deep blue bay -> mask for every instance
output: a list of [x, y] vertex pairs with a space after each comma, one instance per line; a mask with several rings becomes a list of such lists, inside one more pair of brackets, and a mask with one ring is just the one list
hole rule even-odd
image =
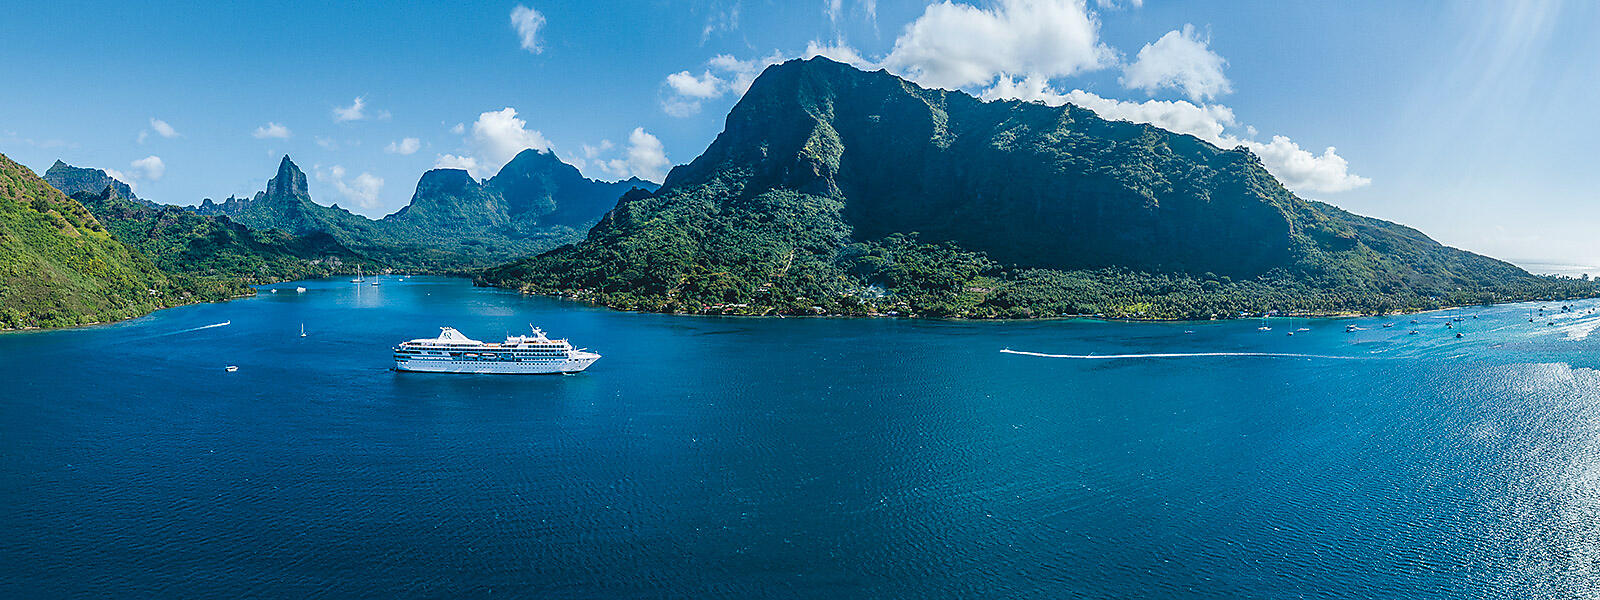
[[[473, 286], [464, 280], [420, 277], [375, 287], [332, 280], [276, 285], [255, 298], [167, 310], [129, 322], [75, 330], [0, 335], [0, 598], [848, 597], [1215, 598], [1568, 598], [1600, 595], [1600, 333], [1600, 303], [1528, 324], [1530, 304], [1463, 310], [1458, 340], [1445, 313], [1385, 318], [1257, 322], [1147, 323], [708, 318], [625, 313]], [[390, 372], [390, 346], [449, 325], [488, 341], [532, 323], [605, 356], [577, 377], [434, 375]], [[1000, 352], [1004, 349], [1060, 355], [1170, 354], [1179, 356], [1108, 359], [1053, 358]]]

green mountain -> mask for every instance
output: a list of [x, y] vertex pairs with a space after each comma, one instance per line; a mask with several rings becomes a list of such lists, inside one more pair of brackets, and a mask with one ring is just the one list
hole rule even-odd
[[526, 150], [489, 180], [479, 182], [462, 170], [436, 169], [422, 175], [410, 204], [395, 213], [375, 221], [334, 206], [324, 206], [311, 201], [304, 174], [286, 155], [266, 190], [249, 199], [230, 198], [220, 204], [207, 199], [194, 212], [203, 215], [223, 215], [256, 229], [278, 229], [297, 235], [324, 232], [343, 245], [391, 265], [409, 268], [457, 268], [493, 264], [539, 252], [575, 240], [581, 233], [579, 228], [595, 222], [625, 190], [635, 186], [652, 189], [655, 185], [636, 179], [613, 183], [589, 180], [548, 152]]
[[116, 240], [84, 206], [69, 198], [25, 167], [0, 154], [0, 328], [55, 327], [127, 318], [185, 301], [180, 290], [175, 289], [162, 272], [139, 253]]
[[98, 194], [81, 192], [72, 196], [91, 211], [111, 232], [115, 238], [140, 251], [171, 278], [240, 288], [244, 285], [324, 276], [353, 269], [355, 263], [367, 262], [324, 231], [297, 236], [279, 230], [257, 231], [222, 216], [201, 215], [177, 206], [145, 204], [120, 197], [111, 187]]
[[1299, 198], [1282, 186], [1247, 148], [1221, 149], [1196, 138], [1145, 125], [1103, 119], [1088, 109], [1013, 101], [984, 102], [959, 92], [926, 89], [882, 71], [868, 73], [821, 57], [778, 64], [764, 71], [727, 117], [725, 129], [699, 158], [673, 170], [659, 190], [630, 192], [579, 243], [483, 272], [480, 282], [580, 297], [619, 307], [666, 311], [801, 312], [855, 313], [896, 310], [918, 314], [982, 317], [1095, 313], [1155, 317], [1199, 317], [1271, 310], [1329, 312], [1415, 309], [1456, 302], [1594, 292], [1590, 286], [1535, 277], [1507, 263], [1441, 245], [1412, 229]]
[[295, 235], [326, 233], [341, 241], [358, 245], [365, 240], [376, 240], [382, 234], [371, 220], [352, 213], [335, 205], [325, 206], [313, 202], [308, 191], [306, 175], [286, 155], [282, 160], [274, 177], [267, 182], [266, 189], [249, 199], [230, 198], [221, 204], [205, 199], [194, 211], [201, 215], [224, 215], [239, 223], [261, 230], [276, 229]]
[[103, 170], [75, 167], [58, 160], [44, 173], [44, 180], [67, 196], [83, 192], [97, 194], [109, 187], [113, 189], [119, 197], [152, 206], [153, 203], [139, 199], [128, 184], [114, 178]]
[[576, 167], [563, 162], [552, 152], [528, 149], [521, 152], [485, 184], [506, 199], [507, 216], [522, 227], [559, 226], [578, 228], [590, 226], [614, 206], [619, 197], [633, 188], [655, 190], [657, 185], [635, 177], [617, 182], [605, 182], [584, 178]]

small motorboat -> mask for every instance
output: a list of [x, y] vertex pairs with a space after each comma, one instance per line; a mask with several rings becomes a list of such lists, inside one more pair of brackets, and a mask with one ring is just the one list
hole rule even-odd
[[304, 293], [306, 292], [306, 288], [304, 287], [297, 287], [296, 290], [297, 293]]
[[238, 366], [234, 365], [229, 365], [225, 367], [225, 371], [228, 372], [235, 372], [238, 370]]

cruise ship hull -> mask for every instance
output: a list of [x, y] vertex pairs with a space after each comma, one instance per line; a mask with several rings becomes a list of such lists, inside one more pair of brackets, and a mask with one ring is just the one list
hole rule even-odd
[[565, 359], [507, 360], [465, 360], [448, 357], [413, 356], [396, 358], [395, 367], [396, 371], [472, 374], [565, 374], [582, 372], [600, 357], [597, 353], [575, 352]]

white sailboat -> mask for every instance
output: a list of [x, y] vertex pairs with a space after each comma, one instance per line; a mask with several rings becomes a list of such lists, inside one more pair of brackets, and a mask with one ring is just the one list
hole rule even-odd
[[306, 337], [306, 334], [303, 323], [301, 324], [300, 333], [300, 337]]
[[357, 277], [351, 280], [352, 283], [360, 283], [364, 281], [362, 274], [360, 265], [357, 265]]

